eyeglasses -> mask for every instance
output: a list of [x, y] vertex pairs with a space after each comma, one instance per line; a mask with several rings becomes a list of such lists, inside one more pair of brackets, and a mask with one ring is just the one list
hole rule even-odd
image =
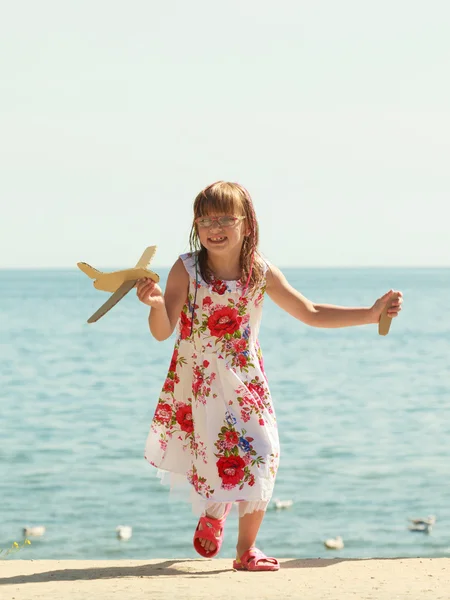
[[199, 217], [195, 219], [195, 223], [201, 228], [210, 228], [214, 222], [218, 224], [220, 228], [228, 228], [233, 226], [237, 223], [246, 218], [245, 216], [221, 216], [217, 217]]

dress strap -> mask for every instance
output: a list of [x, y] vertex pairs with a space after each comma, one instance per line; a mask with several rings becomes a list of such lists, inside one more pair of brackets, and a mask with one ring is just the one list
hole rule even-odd
[[271, 263], [265, 258], [260, 255], [260, 257], [262, 261], [262, 263], [264, 275], [266, 275], [271, 266]]
[[197, 273], [196, 270], [196, 265], [197, 257], [195, 253], [190, 252], [186, 253], [180, 255], [180, 259], [181, 259], [187, 272], [192, 279], [196, 280], [201, 278], [200, 272], [197, 266]]

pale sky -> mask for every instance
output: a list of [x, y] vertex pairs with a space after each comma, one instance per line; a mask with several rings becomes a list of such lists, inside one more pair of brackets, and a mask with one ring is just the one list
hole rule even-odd
[[187, 249], [193, 198], [206, 185], [221, 178], [242, 183], [252, 194], [261, 230], [261, 251], [278, 266], [450, 266], [450, 3], [446, 0], [325, 0], [293, 1], [237, 0], [127, 0], [14, 0], [3, 5], [0, 26], [0, 267], [74, 267], [79, 260], [101, 267], [133, 265], [147, 245], [158, 245], [154, 268], [170, 265]]

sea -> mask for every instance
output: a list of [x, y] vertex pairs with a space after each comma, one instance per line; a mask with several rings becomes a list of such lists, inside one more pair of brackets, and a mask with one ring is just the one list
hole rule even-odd
[[[414, 268], [291, 268], [283, 270], [290, 284], [314, 302], [366, 307], [391, 288], [404, 292], [403, 312], [393, 321], [389, 335], [379, 337], [376, 325], [337, 329], [315, 329], [293, 319], [266, 297], [260, 339], [266, 369], [277, 415], [281, 442], [281, 461], [273, 497], [260, 531], [257, 545], [270, 556], [303, 558], [450, 557], [450, 269]], [[191, 541], [197, 521], [188, 503], [169, 493], [143, 455], [147, 433], [171, 357], [175, 337], [161, 343], [152, 338], [147, 325], [148, 309], [131, 292], [97, 323], [87, 324], [87, 319], [108, 296], [94, 289], [91, 281], [75, 268], [64, 270], [0, 270], [0, 549], [23, 541], [23, 527], [44, 526], [46, 531], [7, 559], [140, 559], [197, 557]], [[238, 517], [233, 511], [227, 521], [221, 558], [234, 555]], [[437, 520], [429, 533], [410, 531], [408, 519], [432, 516]], [[327, 550], [324, 541], [340, 535], [345, 545], [341, 550]], [[134, 534], [128, 541], [117, 539], [116, 526], [131, 526]], [[277, 510], [275, 500], [292, 501], [291, 507]], [[163, 286], [168, 271], [160, 270]]]

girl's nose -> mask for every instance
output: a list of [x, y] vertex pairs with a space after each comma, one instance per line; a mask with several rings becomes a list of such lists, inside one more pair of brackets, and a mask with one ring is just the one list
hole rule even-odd
[[209, 230], [222, 230], [222, 228], [218, 221], [213, 221], [210, 227], [209, 226]]

